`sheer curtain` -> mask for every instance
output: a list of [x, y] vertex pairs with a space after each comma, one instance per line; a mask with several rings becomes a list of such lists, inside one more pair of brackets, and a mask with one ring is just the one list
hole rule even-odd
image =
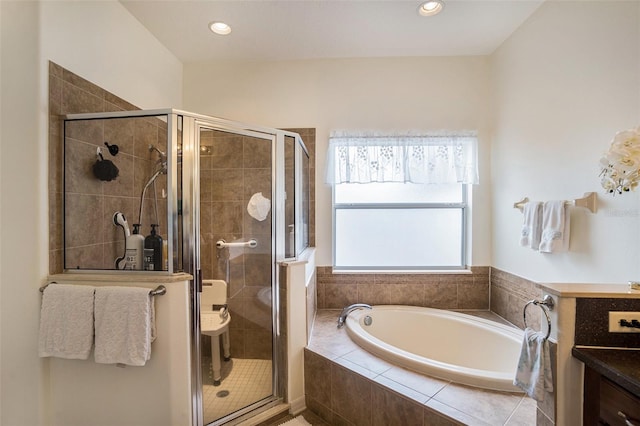
[[406, 182], [426, 184], [460, 183], [465, 184], [478, 184], [477, 155], [477, 135], [473, 132], [416, 134], [392, 134], [331, 132], [327, 160], [326, 180], [328, 184], [386, 182]]

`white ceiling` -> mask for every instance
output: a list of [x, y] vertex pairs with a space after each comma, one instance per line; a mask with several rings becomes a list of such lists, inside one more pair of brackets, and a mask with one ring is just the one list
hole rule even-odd
[[[420, 17], [416, 11], [421, 1], [391, 0], [384, 1], [340, 0], [231, 0], [119, 0], [123, 5], [163, 44], [183, 63], [219, 60], [282, 60], [324, 58], [387, 57], [400, 56], [458, 56], [490, 54], [520, 26], [545, 0], [446, 0], [444, 11], [435, 17]], [[233, 28], [229, 36], [218, 36], [209, 31], [208, 23], [212, 21], [224, 21]]]

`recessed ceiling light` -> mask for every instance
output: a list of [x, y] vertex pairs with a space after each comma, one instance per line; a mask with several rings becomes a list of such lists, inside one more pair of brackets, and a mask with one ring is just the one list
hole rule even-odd
[[209, 25], [210, 30], [215, 33], [221, 35], [227, 35], [231, 33], [231, 27], [225, 23], [221, 22], [211, 22]]
[[422, 16], [433, 16], [439, 13], [443, 10], [444, 6], [444, 2], [441, 0], [430, 0], [421, 4], [418, 9], [418, 13]]

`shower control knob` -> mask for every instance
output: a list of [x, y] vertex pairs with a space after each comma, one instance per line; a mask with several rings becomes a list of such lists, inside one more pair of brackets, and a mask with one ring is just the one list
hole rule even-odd
[[119, 149], [118, 145], [112, 144], [114, 145], [111, 145], [107, 142], [105, 140], [104, 144], [108, 149], [110, 154], [113, 156], [115, 156], [118, 154], [119, 150]]

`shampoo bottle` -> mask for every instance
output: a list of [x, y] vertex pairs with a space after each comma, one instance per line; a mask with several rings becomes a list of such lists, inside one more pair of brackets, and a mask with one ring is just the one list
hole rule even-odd
[[133, 234], [129, 235], [126, 239], [126, 269], [133, 270], [143, 270], [143, 257], [144, 237], [140, 233], [140, 224], [134, 224]]
[[163, 240], [161, 236], [157, 234], [156, 228], [159, 226], [156, 224], [151, 224], [151, 233], [144, 239], [144, 246], [145, 252], [152, 251], [152, 256], [145, 256], [145, 269], [150, 270], [159, 271], [163, 270]]

